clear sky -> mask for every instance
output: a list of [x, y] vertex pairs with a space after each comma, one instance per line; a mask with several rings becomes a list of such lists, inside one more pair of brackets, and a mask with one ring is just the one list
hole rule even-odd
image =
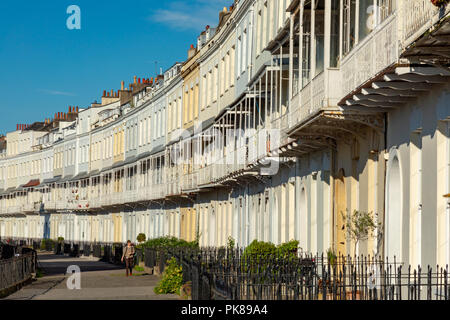
[[[15, 130], [17, 123], [27, 124], [53, 117], [55, 112], [67, 112], [69, 105], [82, 107], [86, 107], [95, 100], [100, 101], [103, 90], [119, 89], [122, 79], [128, 85], [135, 76], [148, 78], [155, 76], [155, 60], [163, 71], [177, 61], [185, 61], [190, 44], [196, 44], [196, 38], [206, 25], [217, 26], [219, 11], [232, 4], [234, 0], [134, 0], [130, 1], [108, 0], [42, 0], [40, 1], [0, 1], [0, 134]], [[81, 30], [68, 30], [66, 23], [70, 15], [66, 12], [69, 5], [78, 5], [81, 10]]]

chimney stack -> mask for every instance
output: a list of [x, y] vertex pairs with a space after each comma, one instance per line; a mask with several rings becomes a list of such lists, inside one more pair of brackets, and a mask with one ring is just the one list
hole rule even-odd
[[121, 90], [124, 91], [125, 82], [123, 80], [121, 83]]

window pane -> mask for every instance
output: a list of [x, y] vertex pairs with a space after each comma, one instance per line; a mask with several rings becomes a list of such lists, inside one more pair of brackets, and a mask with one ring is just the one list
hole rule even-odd
[[310, 34], [311, 24], [310, 15], [309, 11], [305, 10], [303, 21], [303, 42], [302, 46], [303, 50], [302, 72], [302, 87], [306, 86], [310, 80], [310, 46], [311, 48], [310, 41]]
[[330, 55], [330, 67], [339, 67], [339, 42], [340, 10], [340, 0], [333, 0], [331, 10], [331, 37], [330, 42], [331, 40]]
[[373, 30], [374, 26], [374, 13], [373, 0], [360, 0], [359, 5], [359, 42], [360, 42]]
[[318, 0], [315, 12], [315, 35], [316, 57], [316, 69], [315, 75], [321, 73], [324, 69], [324, 13], [325, 7], [324, 0]]

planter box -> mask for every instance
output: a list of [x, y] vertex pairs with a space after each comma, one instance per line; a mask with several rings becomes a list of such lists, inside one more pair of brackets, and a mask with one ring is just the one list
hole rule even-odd
[[154, 268], [146, 267], [144, 265], [144, 272], [150, 275], [153, 275], [154, 273]]
[[162, 275], [161, 274], [159, 266], [155, 266], [153, 269], [153, 274], [158, 276]]

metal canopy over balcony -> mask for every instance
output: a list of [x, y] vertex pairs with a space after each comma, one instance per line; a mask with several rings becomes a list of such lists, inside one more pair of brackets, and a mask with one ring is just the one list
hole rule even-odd
[[301, 126], [291, 131], [289, 135], [294, 141], [278, 151], [278, 156], [297, 156], [310, 153], [319, 150], [327, 148], [336, 148], [336, 141], [342, 141], [348, 144], [352, 143], [353, 137], [365, 138], [364, 133], [364, 128], [369, 127], [378, 132], [384, 132], [384, 118], [382, 115], [372, 114], [368, 115], [363, 113], [351, 111], [341, 111], [323, 110]]
[[362, 88], [352, 96], [347, 96], [338, 103], [347, 110], [353, 110], [381, 112], [399, 107], [404, 104], [411, 101], [422, 93], [430, 90], [433, 86], [450, 82], [450, 70], [445, 68], [420, 65], [417, 66], [412, 65], [408, 66], [403, 66], [395, 68], [394, 72], [385, 74], [381, 77]]
[[447, 12], [447, 17], [443, 18], [430, 32], [426, 33], [410, 46], [406, 50], [402, 55], [401, 58], [406, 58], [411, 61], [425, 63], [436, 66], [445, 66], [449, 67], [450, 63], [450, 17]]

